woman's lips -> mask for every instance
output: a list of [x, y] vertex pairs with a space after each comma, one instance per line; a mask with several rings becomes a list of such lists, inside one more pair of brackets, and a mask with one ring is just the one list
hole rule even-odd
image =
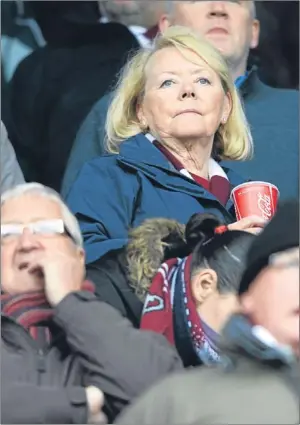
[[211, 29], [206, 33], [209, 34], [224, 35], [228, 35], [228, 31], [225, 29], [220, 27], [216, 27]]

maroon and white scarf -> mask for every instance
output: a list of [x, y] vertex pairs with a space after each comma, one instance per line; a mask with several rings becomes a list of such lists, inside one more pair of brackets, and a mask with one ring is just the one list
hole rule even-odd
[[220, 355], [216, 343], [211, 337], [200, 318], [193, 298], [190, 283], [192, 254], [183, 259], [175, 258], [169, 260], [162, 264], [157, 273], [153, 279], [145, 300], [140, 326], [141, 329], [150, 330], [165, 336], [171, 344], [175, 345], [182, 359], [185, 366], [194, 366], [198, 364], [214, 364], [220, 362]]

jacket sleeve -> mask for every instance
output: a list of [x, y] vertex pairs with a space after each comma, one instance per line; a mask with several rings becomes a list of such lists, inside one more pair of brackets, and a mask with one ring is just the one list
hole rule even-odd
[[121, 316], [119, 312], [110, 306], [98, 300], [93, 294], [85, 292], [78, 292], [67, 295], [55, 308], [55, 321], [65, 330], [69, 345], [81, 356], [82, 365], [89, 371], [90, 382], [86, 385], [95, 385], [103, 391], [112, 411], [116, 414], [143, 391], [155, 382], [171, 372], [182, 368], [182, 364], [175, 350], [163, 336], [147, 331], [141, 331], [132, 327], [129, 321]]
[[76, 136], [68, 161], [63, 179], [61, 192], [63, 197], [67, 196], [83, 165], [90, 160], [98, 156], [103, 155], [104, 151], [105, 123], [107, 112], [111, 97], [110, 93], [101, 98], [93, 107], [83, 122]]
[[177, 386], [181, 384], [177, 379], [177, 373], [176, 375], [168, 377], [152, 387], [139, 397], [133, 404], [126, 407], [116, 419], [114, 423], [120, 425], [129, 425], [134, 424], [145, 425], [162, 424], [187, 423], [183, 421], [179, 422], [178, 410], [182, 409], [182, 400], [177, 404], [174, 399], [173, 395], [176, 390]]
[[136, 175], [128, 172], [118, 166], [113, 156], [106, 156], [97, 158], [84, 165], [79, 175], [67, 197], [66, 201], [71, 210], [76, 216], [78, 220], [84, 240], [84, 244], [86, 253], [86, 263], [88, 264], [98, 259], [111, 250], [120, 248], [126, 244], [128, 239], [128, 231], [131, 225], [136, 202], [138, 195], [139, 184]]
[[14, 384], [6, 383], [1, 390], [1, 422], [7, 424], [53, 424], [72, 423], [77, 424], [86, 423], [87, 419], [87, 404], [85, 389], [80, 387], [61, 388], [55, 387], [46, 387], [23, 383]]

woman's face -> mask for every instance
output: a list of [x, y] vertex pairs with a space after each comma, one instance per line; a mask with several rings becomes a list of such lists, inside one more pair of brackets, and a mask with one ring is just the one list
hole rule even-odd
[[155, 53], [149, 61], [146, 70], [146, 81], [144, 98], [138, 108], [138, 117], [141, 123], [149, 127], [151, 132], [158, 135], [161, 139], [166, 141], [169, 139], [183, 141], [202, 139], [212, 140], [222, 120], [227, 120], [230, 113], [231, 105], [230, 96], [225, 94], [218, 74], [202, 59], [193, 52], [186, 49], [184, 53], [185, 57], [174, 47], [167, 47]]

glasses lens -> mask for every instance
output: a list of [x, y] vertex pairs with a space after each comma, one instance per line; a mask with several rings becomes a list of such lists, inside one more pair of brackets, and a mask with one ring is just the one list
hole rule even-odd
[[60, 219], [56, 219], [52, 220], [45, 220], [34, 223], [31, 224], [31, 228], [33, 232], [34, 233], [44, 235], [48, 235], [63, 234], [64, 232], [64, 224], [62, 220]]

